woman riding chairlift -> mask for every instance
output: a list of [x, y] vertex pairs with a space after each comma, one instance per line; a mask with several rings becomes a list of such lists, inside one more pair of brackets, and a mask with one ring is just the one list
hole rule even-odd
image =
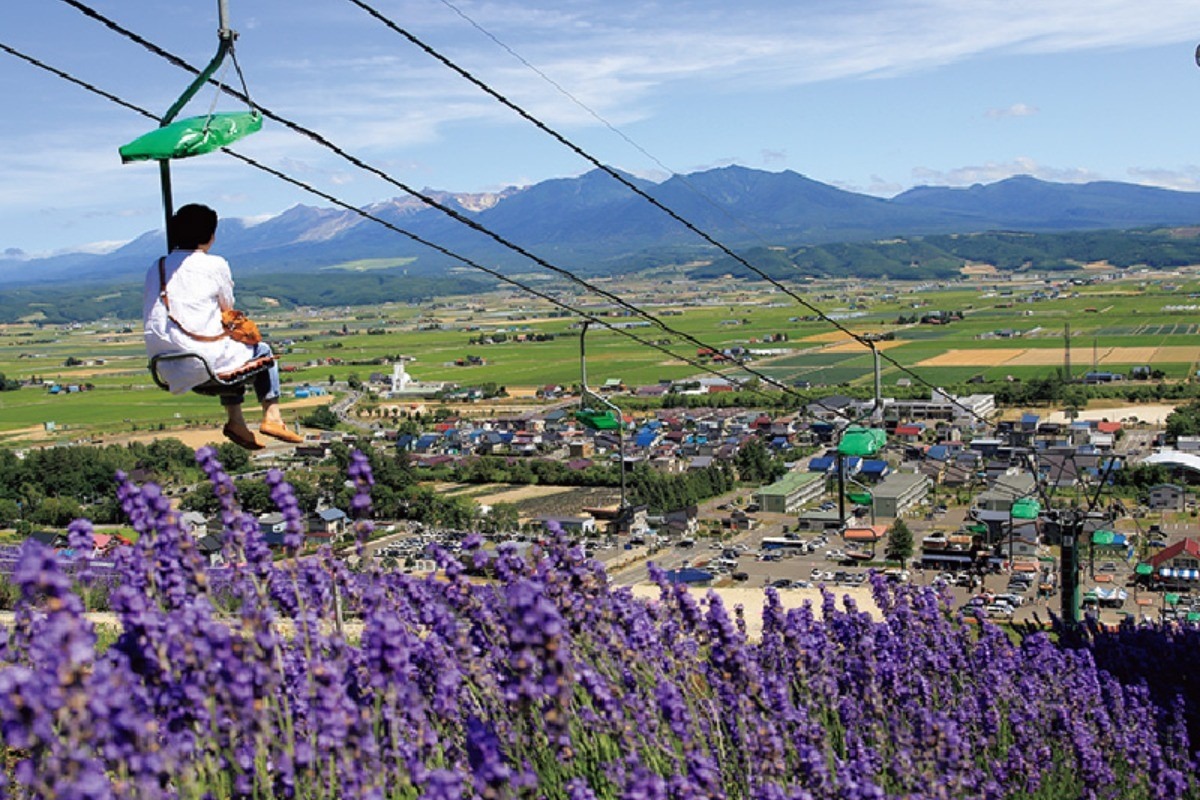
[[304, 438], [287, 428], [279, 410], [280, 384], [279, 371], [270, 348], [264, 341], [254, 345], [244, 344], [230, 337], [222, 324], [222, 311], [234, 308], [233, 281], [227, 260], [210, 254], [218, 223], [217, 213], [204, 205], [191, 204], [181, 207], [169, 220], [170, 253], [152, 264], [145, 278], [143, 312], [145, 342], [156, 374], [164, 380], [172, 393], [204, 390], [218, 384], [215, 391], [203, 392], [219, 394], [228, 418], [222, 433], [231, 441], [247, 450], [259, 450], [265, 446], [249, 427], [242, 413], [244, 385], [238, 376], [252, 382], [263, 412], [259, 433], [290, 443], [300, 443]]

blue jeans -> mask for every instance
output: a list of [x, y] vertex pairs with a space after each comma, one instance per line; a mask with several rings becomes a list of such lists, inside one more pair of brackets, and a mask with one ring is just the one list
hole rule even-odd
[[[274, 361], [268, 369], [260, 371], [253, 376], [253, 385], [258, 399], [260, 403], [279, 399], [281, 392], [280, 376], [278, 362]], [[241, 405], [244, 399], [245, 387], [244, 383], [239, 386], [240, 391], [235, 390], [221, 395], [221, 405]], [[255, 347], [252, 359], [273, 355], [270, 347], [265, 341], [258, 343]]]

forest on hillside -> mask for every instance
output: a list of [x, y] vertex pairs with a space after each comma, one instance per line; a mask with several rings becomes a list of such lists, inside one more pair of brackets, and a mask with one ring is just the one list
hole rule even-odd
[[[792, 248], [757, 248], [738, 254], [774, 280], [852, 277], [897, 280], [945, 280], [959, 278], [964, 264], [989, 264], [1006, 273], [1070, 271], [1093, 262], [1106, 262], [1117, 268], [1143, 267], [1165, 269], [1200, 263], [1200, 237], [1171, 230], [1135, 230], [1039, 234], [1004, 232], [903, 237], [871, 242], [803, 246]], [[238, 303], [250, 312], [266, 307], [263, 298], [271, 298], [284, 308], [370, 305], [385, 302], [423, 302], [439, 296], [482, 294], [495, 288], [495, 282], [484, 276], [476, 278], [408, 275], [402, 268], [359, 273], [337, 272], [254, 274], [238, 278]], [[36, 318], [48, 324], [81, 323], [104, 318], [133, 319], [140, 317], [141, 283], [39, 285], [8, 288], [0, 297], [0, 323]], [[761, 277], [731, 258], [722, 258], [688, 272], [693, 281], [729, 275], [755, 280]], [[670, 252], [662, 249], [643, 260], [609, 265], [611, 273], [631, 273], [672, 263]], [[697, 250], [677, 251], [676, 264], [697, 260]]]
[[[922, 280], [958, 278], [964, 264], [989, 264], [1004, 272], [1050, 272], [1076, 270], [1086, 263], [1106, 262], [1117, 268], [1143, 267], [1165, 269], [1200, 263], [1200, 238], [1166, 230], [1134, 230], [1034, 234], [1015, 232], [995, 232], [904, 237], [872, 242], [803, 246], [788, 249], [760, 248], [742, 254], [752, 265], [776, 280], [847, 277]], [[712, 278], [727, 274], [756, 280], [760, 277], [728, 256], [688, 273], [694, 279]]]
[[[492, 290], [494, 282], [456, 277], [452, 282], [435, 278], [406, 276], [401, 269], [360, 273], [327, 273], [257, 275], [237, 280], [237, 305], [250, 312], [266, 308], [263, 298], [270, 298], [286, 309], [298, 307], [362, 306], [382, 302], [424, 302], [436, 297], [485, 293]], [[105, 318], [133, 320], [141, 316], [142, 288], [140, 284], [69, 285], [9, 287], [0, 296], [0, 323], [15, 322], [25, 319], [39, 320], [47, 324], [83, 323]]]

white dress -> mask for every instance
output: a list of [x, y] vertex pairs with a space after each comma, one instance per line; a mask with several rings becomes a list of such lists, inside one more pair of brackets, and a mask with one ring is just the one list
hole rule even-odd
[[[208, 342], [193, 339], [179, 327], [198, 335], [214, 336], [222, 334], [221, 309], [234, 307], [233, 281], [229, 266], [225, 259], [199, 251], [175, 250], [165, 257], [164, 265], [170, 313], [180, 324], [172, 323], [160, 298], [160, 282], [157, 258], [151, 265], [145, 277], [143, 304], [144, 335], [148, 355], [184, 351], [197, 353], [207, 361], [214, 373], [226, 372], [247, 362], [253, 357], [254, 347], [226, 338]], [[164, 363], [159, 372], [167, 382], [172, 393], [184, 393], [209, 379], [203, 367], [192, 359]]]

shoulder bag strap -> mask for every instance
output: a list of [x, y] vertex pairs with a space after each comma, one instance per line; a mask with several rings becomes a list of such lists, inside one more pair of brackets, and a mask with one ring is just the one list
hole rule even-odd
[[183, 326], [173, 315], [170, 310], [166, 285], [165, 268], [165, 257], [161, 257], [158, 261], [158, 269], [160, 281], [160, 298], [167, 312], [168, 319], [172, 322], [187, 336], [197, 341], [208, 342], [218, 341], [228, 336], [228, 331], [224, 331], [222, 334], [213, 336], [195, 334]]

